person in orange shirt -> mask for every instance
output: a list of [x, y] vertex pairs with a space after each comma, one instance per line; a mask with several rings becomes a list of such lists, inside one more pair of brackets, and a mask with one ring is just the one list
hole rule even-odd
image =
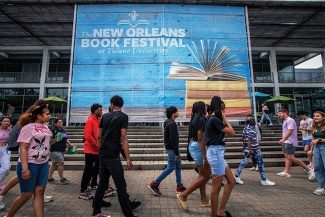
[[91, 106], [91, 113], [88, 118], [85, 125], [84, 134], [84, 145], [85, 161], [85, 165], [81, 183], [81, 188], [78, 197], [82, 199], [88, 200], [93, 198], [93, 195], [87, 189], [88, 185], [92, 179], [91, 187], [97, 186], [97, 180], [92, 177], [97, 177], [99, 172], [99, 156], [98, 133], [98, 129], [100, 121], [100, 118], [102, 114], [102, 105], [96, 103]]

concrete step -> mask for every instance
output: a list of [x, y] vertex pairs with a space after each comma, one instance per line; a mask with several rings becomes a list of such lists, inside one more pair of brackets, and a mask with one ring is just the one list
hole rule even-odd
[[[133, 170], [163, 170], [167, 164], [167, 163], [166, 159], [162, 161], [156, 161], [154, 164], [150, 162], [146, 161], [132, 161], [133, 165]], [[275, 159], [267, 158], [269, 159], [264, 159], [264, 163], [265, 167], [284, 167], [285, 163], [285, 159], [283, 158], [279, 159]], [[84, 168], [84, 161], [66, 161], [65, 164], [65, 170], [83, 170]], [[182, 169], [186, 170], [187, 169], [193, 169], [196, 167], [194, 162], [185, 160], [182, 160]], [[229, 159], [227, 160], [226, 160], [230, 168], [236, 168], [240, 165], [241, 159]], [[11, 170], [15, 170], [16, 168], [16, 162], [11, 162]], [[300, 158], [303, 162], [308, 163], [310, 163], [309, 162], [308, 158]], [[127, 169], [127, 165], [125, 161], [122, 161], [122, 162], [124, 169]], [[252, 163], [251, 162], [245, 167], [247, 168], [252, 167]]]
[[[137, 153], [132, 153], [130, 154], [131, 160], [138, 161], [147, 161], [153, 163], [157, 161], [160, 161], [167, 160], [167, 155], [165, 151], [161, 150], [160, 152], [156, 151], [153, 153], [147, 153], [149, 152], [135, 154]], [[263, 157], [264, 159], [271, 158], [275, 159], [276, 158], [283, 158], [283, 154], [280, 150], [278, 151], [263, 151]], [[65, 161], [80, 161], [84, 160], [84, 154], [76, 154], [72, 155], [65, 155]], [[239, 160], [243, 158], [243, 154], [240, 152], [226, 152], [225, 155], [225, 159], [239, 159]], [[296, 152], [295, 156], [298, 158], [303, 157], [307, 156], [306, 155], [304, 151], [296, 151]], [[181, 150], [182, 160], [186, 160], [186, 150]], [[14, 154], [11, 157], [11, 161], [17, 161], [18, 159], [18, 155]]]

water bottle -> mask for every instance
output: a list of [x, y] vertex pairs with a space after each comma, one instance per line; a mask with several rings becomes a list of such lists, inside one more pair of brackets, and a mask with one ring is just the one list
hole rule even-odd
[[57, 142], [61, 141], [62, 136], [61, 132], [58, 132], [56, 135], [56, 140]]

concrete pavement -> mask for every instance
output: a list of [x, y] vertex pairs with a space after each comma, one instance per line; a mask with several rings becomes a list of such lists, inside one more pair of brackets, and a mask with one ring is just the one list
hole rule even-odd
[[[231, 195], [226, 209], [235, 217], [256, 216], [324, 216], [324, 212], [325, 196], [317, 196], [312, 193], [317, 187], [317, 182], [309, 182], [307, 175], [300, 167], [293, 167], [291, 172], [292, 176], [291, 178], [280, 177], [275, 174], [284, 168], [268, 167], [266, 171], [268, 178], [276, 183], [276, 186], [264, 186], [260, 185], [260, 177], [259, 172], [244, 170], [240, 178], [244, 181], [244, 185], [236, 185]], [[130, 197], [141, 201], [142, 205], [133, 212], [143, 217], [205, 217], [210, 217], [210, 208], [203, 208], [199, 206], [199, 190], [193, 192], [188, 198], [189, 211], [184, 211], [181, 207], [176, 198], [175, 189], [176, 191], [175, 177], [174, 172], [162, 182], [159, 188], [163, 195], [159, 197], [153, 195], [147, 186], [152, 181], [159, 175], [161, 171], [155, 170], [132, 170], [124, 172], [128, 185], [128, 190]], [[50, 184], [47, 185], [46, 194], [54, 196], [54, 201], [45, 204], [45, 217], [59, 217], [64, 216], [79, 217], [83, 216], [90, 217], [92, 213], [91, 201], [82, 200], [77, 197], [80, 187], [82, 171], [65, 171], [65, 177], [70, 180], [70, 185]], [[115, 196], [104, 199], [112, 203], [111, 207], [101, 209], [104, 213], [113, 217], [123, 217], [116, 195]], [[6, 205], [5, 210], [0, 211], [0, 216], [4, 216], [15, 197], [19, 196], [19, 186], [16, 186], [5, 196], [4, 201]], [[198, 176], [194, 170], [182, 170], [182, 177], [184, 185], [187, 186]], [[33, 210], [31, 201], [28, 201], [16, 215], [18, 217], [28, 216], [29, 217], [33, 216]], [[15, 171], [11, 171], [4, 183], [6, 183], [11, 177], [15, 175]], [[211, 180], [207, 185], [207, 192], [209, 193], [211, 189]], [[53, 178], [58, 179], [58, 175], [55, 171]], [[231, 170], [235, 173], [235, 169]]]

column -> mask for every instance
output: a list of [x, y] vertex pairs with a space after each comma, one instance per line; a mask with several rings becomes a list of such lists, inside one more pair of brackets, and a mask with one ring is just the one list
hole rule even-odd
[[40, 80], [40, 91], [39, 98], [41, 99], [45, 98], [45, 85], [46, 77], [49, 67], [50, 55], [48, 46], [45, 46], [43, 50], [42, 64]]

